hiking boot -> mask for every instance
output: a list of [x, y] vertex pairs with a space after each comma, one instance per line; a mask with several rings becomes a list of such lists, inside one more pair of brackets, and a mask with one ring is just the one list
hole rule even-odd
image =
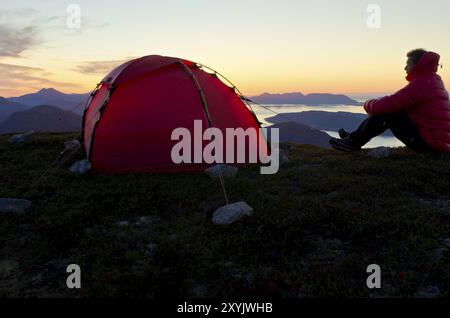
[[335, 138], [331, 138], [329, 142], [334, 149], [345, 152], [356, 152], [361, 150], [361, 147], [356, 146], [348, 136], [347, 138], [341, 139]]
[[350, 132], [349, 134], [345, 129], [342, 128], [338, 130], [339, 135], [341, 139], [344, 139], [350, 136]]

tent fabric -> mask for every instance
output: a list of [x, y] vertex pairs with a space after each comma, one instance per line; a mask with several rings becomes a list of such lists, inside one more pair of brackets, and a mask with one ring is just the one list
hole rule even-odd
[[[225, 137], [227, 128], [255, 128], [259, 132], [258, 137], [260, 144], [264, 137], [259, 131], [260, 126], [255, 116], [247, 107], [233, 89], [221, 82], [217, 76], [201, 70], [193, 62], [177, 58], [152, 55], [130, 61], [116, 68], [104, 78], [85, 111], [83, 122], [83, 135], [85, 151], [92, 165], [92, 170], [96, 173], [163, 172], [182, 172], [203, 170], [210, 165], [203, 163], [174, 164], [171, 157], [172, 147], [179, 141], [171, 140], [173, 130], [180, 127], [187, 128], [194, 136], [194, 120], [202, 120], [202, 132], [210, 126], [220, 129]], [[248, 159], [249, 144], [247, 140], [244, 151]], [[203, 147], [210, 141], [202, 141]], [[192, 137], [191, 146], [193, 151], [194, 141]]]

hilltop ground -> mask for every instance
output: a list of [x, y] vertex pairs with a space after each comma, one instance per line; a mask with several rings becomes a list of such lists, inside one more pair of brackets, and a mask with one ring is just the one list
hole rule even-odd
[[[416, 155], [405, 149], [396, 149], [387, 159], [373, 159], [363, 155], [347, 155], [310, 146], [283, 144], [290, 160], [275, 176], [260, 175], [257, 166], [240, 170], [236, 178], [225, 180], [232, 201], [245, 201], [254, 208], [253, 216], [229, 226], [212, 225], [211, 218], [213, 211], [224, 204], [218, 181], [210, 179], [207, 175], [155, 175], [149, 174], [112, 176], [72, 175], [67, 169], [69, 164], [82, 157], [81, 153], [41, 184], [26, 194], [34, 180], [47, 168], [63, 147], [63, 142], [77, 136], [73, 134], [39, 134], [23, 145], [12, 146], [7, 143], [8, 136], [0, 136], [0, 197], [28, 198], [33, 201], [33, 212], [22, 216], [0, 216], [0, 297], [121, 297], [232, 297], [259, 296], [282, 297], [413, 297], [420, 296], [449, 297], [450, 275], [448, 250], [441, 245], [442, 240], [450, 236], [449, 218], [450, 202], [450, 156]], [[80, 264], [82, 273], [82, 290], [66, 289], [66, 266], [73, 263]], [[376, 291], [366, 288], [367, 265], [380, 264], [382, 272], [382, 289]]]

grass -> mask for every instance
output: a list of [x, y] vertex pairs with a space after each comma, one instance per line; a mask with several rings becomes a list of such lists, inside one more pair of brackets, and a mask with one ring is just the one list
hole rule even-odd
[[[254, 208], [254, 215], [230, 226], [217, 226], [211, 223], [212, 212], [224, 204], [219, 182], [211, 179], [205, 174], [135, 174], [104, 176], [87, 175], [75, 176], [68, 171], [70, 164], [83, 157], [81, 152], [34, 189], [30, 186], [56, 157], [63, 147], [63, 142], [79, 136], [71, 134], [39, 134], [22, 145], [12, 146], [7, 143], [8, 136], [0, 136], [0, 197], [29, 198], [33, 203], [33, 212], [23, 216], [0, 215], [0, 297], [123, 297], [140, 298], [185, 297], [208, 298], [264, 297], [287, 298], [310, 297], [415, 297], [434, 289], [433, 297], [449, 297], [450, 271], [448, 250], [442, 249], [440, 242], [449, 235], [450, 183], [450, 156], [417, 155], [403, 148], [394, 149], [390, 157], [383, 159], [372, 159], [363, 154], [347, 155], [310, 146], [282, 144], [290, 160], [276, 175], [260, 175], [258, 166], [240, 169], [237, 177], [225, 180], [231, 201], [245, 201]], [[73, 263], [80, 265], [82, 273], [82, 288], [77, 290], [66, 289], [66, 267]], [[366, 287], [367, 266], [374, 263], [380, 265], [382, 272], [382, 289], [371, 290]]]

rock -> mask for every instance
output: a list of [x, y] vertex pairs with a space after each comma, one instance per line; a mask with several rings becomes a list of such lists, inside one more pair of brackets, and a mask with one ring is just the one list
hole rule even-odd
[[195, 286], [192, 290], [192, 293], [194, 297], [199, 298], [205, 298], [209, 295], [209, 291], [207, 286], [205, 285], [197, 285], [199, 286]]
[[386, 147], [377, 147], [379, 148], [374, 148], [369, 150], [367, 154], [371, 157], [374, 158], [385, 158], [389, 156], [390, 154], [390, 148]]
[[41, 284], [44, 280], [44, 273], [34, 273], [31, 278], [31, 284], [34, 288], [35, 287]]
[[83, 174], [87, 172], [91, 169], [91, 165], [89, 161], [86, 159], [84, 159], [73, 164], [69, 169], [72, 173], [79, 174]]
[[211, 178], [215, 178], [220, 176], [221, 175], [224, 177], [234, 177], [237, 173], [239, 168], [223, 164], [219, 164], [211, 167], [205, 170], [206, 174], [208, 174]]
[[127, 221], [119, 221], [121, 222], [117, 222], [117, 226], [121, 227], [125, 227], [129, 226], [130, 223]]
[[66, 273], [66, 264], [70, 264], [67, 259], [65, 260], [52, 260], [42, 265], [34, 266], [33, 267], [31, 275], [31, 287], [40, 287], [49, 284], [50, 282], [59, 281], [67, 278]]
[[81, 146], [80, 142], [77, 140], [72, 140], [64, 142], [65, 150], [68, 151], [79, 149]]
[[448, 248], [450, 248], [450, 237], [445, 239], [442, 241], [442, 244]]
[[252, 212], [253, 212], [253, 208], [248, 205], [247, 203], [243, 202], [235, 202], [237, 203], [230, 204], [222, 207], [218, 209], [214, 212], [212, 220], [214, 224], [219, 225], [228, 225], [233, 223], [247, 216], [251, 216]]
[[447, 252], [447, 249], [445, 248], [438, 248], [430, 252], [429, 255], [434, 261], [439, 261], [444, 257]]
[[254, 281], [254, 274], [244, 271], [236, 270], [231, 272], [231, 276], [234, 278], [241, 280], [247, 283], [252, 283], [250, 282]]
[[418, 298], [435, 298], [439, 296], [441, 292], [438, 287], [434, 286], [428, 286], [428, 287], [416, 293], [415, 297]]
[[22, 199], [2, 198], [0, 198], [0, 214], [17, 214], [15, 215], [23, 214], [27, 213], [31, 211], [32, 203], [31, 201]]
[[19, 266], [18, 262], [11, 260], [1, 260], [0, 263], [0, 278], [4, 278], [8, 276], [14, 272]]
[[25, 133], [13, 135], [9, 140], [9, 144], [14, 145], [21, 144], [28, 140], [29, 137], [35, 133], [34, 131], [30, 131]]
[[138, 219], [138, 220], [135, 224], [135, 225], [140, 226], [150, 224], [152, 220], [151, 219], [149, 216], [143, 216]]
[[151, 243], [147, 245], [145, 251], [145, 255], [146, 255], [150, 256], [154, 254], [154, 253], [158, 247], [158, 245], [154, 243]]

